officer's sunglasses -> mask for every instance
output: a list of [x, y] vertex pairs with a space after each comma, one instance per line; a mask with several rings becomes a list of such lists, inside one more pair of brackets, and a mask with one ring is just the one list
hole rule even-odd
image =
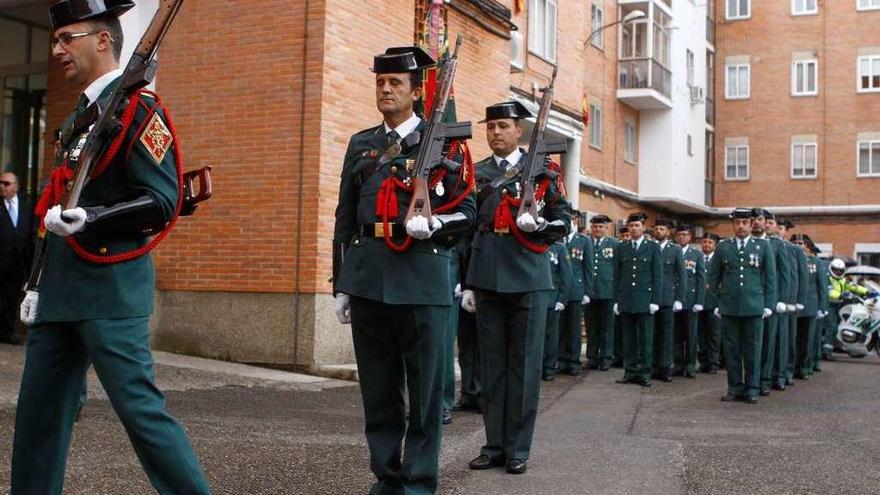
[[97, 31], [75, 33], [63, 32], [53, 38], [51, 46], [53, 49], [59, 46], [62, 48], [68, 47], [71, 42], [75, 39], [87, 36], [98, 34], [104, 31], [102, 30], [95, 30]]

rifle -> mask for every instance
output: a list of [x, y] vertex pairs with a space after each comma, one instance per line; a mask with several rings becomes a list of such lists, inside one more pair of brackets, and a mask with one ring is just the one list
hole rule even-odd
[[[439, 84], [432, 107], [432, 113], [421, 140], [421, 146], [415, 162], [411, 176], [413, 188], [413, 194], [406, 217], [407, 222], [415, 216], [425, 216], [430, 226], [432, 217], [428, 186], [431, 170], [441, 164], [445, 164], [448, 160], [443, 155], [447, 139], [469, 139], [471, 135], [471, 122], [447, 123], [443, 122], [451, 92], [453, 81], [458, 64], [458, 52], [463, 40], [461, 35], [458, 35], [453, 53], [450, 57], [447, 51], [441, 61], [441, 74], [438, 79]], [[459, 164], [452, 164], [455, 168]]]
[[553, 90], [558, 69], [554, 67], [549, 86], [543, 89], [543, 93], [536, 122], [530, 138], [530, 144], [523, 168], [521, 181], [522, 199], [516, 218], [522, 217], [525, 213], [529, 213], [537, 221], [538, 216], [535, 198], [535, 178], [543, 169], [548, 154], [553, 151], [553, 146], [548, 146], [544, 135], [548, 120], [553, 94]]

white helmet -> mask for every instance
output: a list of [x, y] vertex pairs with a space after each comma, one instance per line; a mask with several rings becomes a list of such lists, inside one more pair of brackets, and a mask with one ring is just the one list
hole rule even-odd
[[845, 264], [843, 260], [839, 258], [836, 258], [830, 262], [829, 268], [831, 275], [838, 279], [844, 276], [846, 269]]

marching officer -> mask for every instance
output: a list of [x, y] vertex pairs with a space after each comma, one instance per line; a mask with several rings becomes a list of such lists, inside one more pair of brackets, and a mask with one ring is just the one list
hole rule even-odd
[[683, 282], [685, 293], [683, 302], [684, 309], [675, 315], [674, 364], [673, 374], [682, 375], [688, 378], [695, 378], [696, 374], [698, 327], [699, 314], [704, 308], [706, 280], [702, 254], [690, 245], [692, 237], [692, 228], [687, 225], [680, 225], [676, 228], [675, 241], [682, 251], [686, 276]]
[[616, 239], [607, 235], [607, 229], [611, 222], [610, 218], [604, 215], [596, 215], [591, 218], [590, 223], [591, 236], [589, 241], [592, 245], [592, 256], [588, 264], [585, 277], [589, 278], [592, 291], [591, 301], [586, 308], [586, 316], [588, 332], [588, 352], [590, 368], [606, 372], [612, 363], [615, 346], [615, 319], [613, 310], [614, 298], [614, 255], [619, 243]]
[[559, 330], [560, 316], [564, 311], [568, 302], [568, 296], [572, 282], [572, 275], [571, 262], [569, 258], [569, 251], [564, 241], [557, 241], [551, 245], [548, 251], [548, 258], [553, 279], [553, 290], [549, 292], [545, 330], [542, 381], [552, 381], [559, 370], [558, 364], [559, 354], [560, 334]]
[[[413, 190], [406, 187], [426, 124], [413, 110], [414, 103], [422, 98], [421, 71], [435, 63], [428, 54], [415, 47], [391, 48], [374, 58], [376, 104], [384, 122], [351, 136], [343, 165], [334, 235], [334, 309], [341, 323], [351, 323], [365, 417], [365, 430], [375, 481], [370, 494], [413, 493], [434, 493], [437, 486], [443, 385], [442, 360], [454, 293], [451, 245], [473, 225], [476, 202], [468, 185], [469, 167], [445, 165], [432, 171], [430, 200], [434, 214], [430, 223], [421, 215], [403, 223]], [[409, 389], [408, 416], [403, 390]]]
[[73, 123], [92, 106], [105, 101], [120, 84], [119, 60], [125, 38], [117, 16], [135, 6], [131, 1], [62, 0], [49, 7], [53, 31], [52, 54], [61, 63], [64, 78], [81, 90], [78, 106], [64, 125], [63, 164], [53, 172], [54, 179], [43, 193], [39, 208], [52, 206], [44, 215], [46, 252], [37, 293], [29, 290], [21, 307], [21, 319], [30, 326], [26, 359], [18, 401], [12, 457], [11, 494], [61, 494], [73, 423], [88, 364], [92, 363], [153, 487], [160, 493], [210, 494], [204, 474], [182, 427], [166, 410], [165, 398], [155, 385], [155, 373], [150, 344], [149, 318], [154, 302], [154, 270], [146, 231], [164, 230], [180, 206], [179, 149], [168, 116], [155, 97], [140, 93], [131, 96], [129, 107], [133, 120], [124, 123], [118, 135], [121, 150], [131, 151], [101, 157], [106, 167], [95, 168], [83, 190], [81, 206], [64, 210], [58, 204], [64, 188], [54, 187], [78, 170], [78, 161], [89, 131]]
[[[714, 312], [717, 307], [717, 294], [711, 289], [706, 276], [704, 307], [699, 313], [698, 335], [699, 341], [698, 357], [700, 364], [700, 371], [711, 374], [716, 374], [720, 366], [719, 358], [721, 346], [720, 320], [714, 316]], [[715, 233], [707, 232], [700, 241], [703, 260], [704, 269], [707, 273], [715, 252], [717, 244], [720, 239]]]
[[812, 240], [805, 234], [794, 234], [790, 240], [804, 251], [807, 267], [807, 290], [803, 309], [798, 312], [797, 317], [798, 321], [797, 354], [794, 371], [795, 378], [807, 380], [813, 373], [815, 353], [815, 346], [818, 338], [817, 331], [817, 319], [821, 314], [820, 308], [827, 303], [827, 282], [821, 270], [817, 257], [812, 253], [811, 248]]
[[666, 382], [672, 382], [674, 324], [675, 314], [683, 309], [683, 303], [685, 292], [685, 268], [681, 248], [670, 240], [672, 223], [666, 219], [659, 219], [655, 222], [654, 231], [654, 237], [658, 244], [662, 256], [664, 272], [662, 279], [663, 283], [659, 290], [659, 309], [654, 316], [654, 336], [653, 377]]
[[[529, 214], [517, 216], [522, 168], [527, 153], [517, 145], [523, 131], [519, 120], [532, 116], [519, 102], [506, 102], [487, 107], [485, 121], [488, 143], [494, 154], [477, 165], [478, 217], [462, 304], [476, 310], [482, 365], [481, 405], [486, 433], [486, 443], [469, 465], [471, 469], [482, 470], [504, 465], [510, 474], [525, 473], [529, 459], [539, 397], [548, 291], [554, 287], [546, 252], [549, 245], [569, 233], [568, 203], [557, 189], [557, 174], [544, 167], [537, 180], [536, 191], [545, 191], [536, 201], [542, 206], [536, 219]], [[516, 220], [506, 222], [510, 216]]]
[[565, 239], [571, 270], [571, 281], [564, 309], [560, 316], [560, 357], [559, 362], [560, 372], [573, 376], [579, 376], [582, 367], [580, 357], [582, 346], [582, 341], [581, 337], [584, 308], [590, 301], [592, 291], [591, 286], [591, 280], [587, 275], [589, 271], [589, 263], [593, 255], [592, 245], [585, 236], [579, 233], [577, 227], [580, 215], [578, 211], [572, 209], [571, 214], [572, 230]]
[[731, 214], [735, 237], [721, 241], [710, 265], [709, 278], [710, 288], [718, 294], [719, 304], [715, 314], [721, 318], [722, 335], [728, 378], [728, 391], [721, 401], [733, 401], [740, 400], [752, 404], [756, 404], [759, 390], [761, 347], [763, 328], [762, 320], [771, 317], [776, 295], [776, 270], [774, 258], [767, 242], [752, 238], [751, 231], [753, 222], [752, 209], [738, 208]]
[[625, 372], [623, 377], [615, 383], [632, 383], [650, 387], [652, 367], [654, 326], [653, 315], [659, 310], [660, 294], [663, 282], [663, 261], [659, 246], [655, 241], [647, 239], [644, 234], [646, 215], [639, 212], [629, 215], [627, 222], [632, 239], [620, 243], [615, 254], [615, 303], [612, 310], [621, 322], [623, 355]]

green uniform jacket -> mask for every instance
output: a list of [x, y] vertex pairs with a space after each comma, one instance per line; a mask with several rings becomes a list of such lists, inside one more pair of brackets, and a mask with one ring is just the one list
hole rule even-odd
[[[93, 319], [110, 319], [146, 316], [152, 312], [154, 297], [154, 269], [151, 255], [147, 254], [131, 261], [113, 264], [97, 264], [81, 259], [62, 238], [47, 232], [46, 243], [46, 258], [38, 289], [40, 294], [37, 322], [78, 321]], [[110, 165], [101, 175], [87, 182], [80, 200], [80, 206], [108, 206], [133, 199], [146, 194], [152, 197], [160, 207], [166, 221], [172, 220], [179, 195], [177, 172], [173, 150], [170, 148], [158, 164], [141, 142], [136, 134], [146, 120], [147, 112], [139, 106], [122, 146]], [[80, 244], [92, 253], [119, 254], [144, 246], [150, 240], [143, 235], [99, 234], [88, 229], [74, 236]], [[77, 164], [75, 158], [86, 136], [73, 136], [67, 148], [69, 166], [76, 172]], [[106, 87], [98, 99], [106, 98], [118, 84], [118, 79]], [[145, 95], [140, 98], [151, 107], [154, 100]], [[77, 115], [76, 111], [64, 125], [70, 126]], [[126, 161], [126, 150], [133, 145], [131, 153]]]
[[567, 257], [568, 250], [563, 242], [559, 241], [552, 244], [548, 251], [548, 255], [554, 288], [553, 295], [548, 298], [549, 303], [547, 308], [554, 309], [556, 303], [568, 304], [567, 297], [570, 290], [573, 280], [571, 264]]
[[588, 271], [592, 293], [590, 295], [591, 299], [600, 300], [613, 300], [615, 295], [614, 276], [615, 254], [619, 241], [615, 238], [606, 236], [601, 239], [598, 248], [592, 246], [593, 242], [593, 238], [588, 238], [588, 241], [592, 248], [592, 257]]
[[793, 252], [794, 256], [797, 277], [796, 281], [797, 293], [796, 303], [799, 304], [805, 305], [808, 291], [808, 279], [809, 275], [807, 265], [806, 257], [802, 248], [792, 243], [790, 243], [789, 249]]
[[776, 282], [776, 272], [775, 259], [767, 241], [749, 237], [746, 246], [741, 251], [737, 251], [737, 241], [732, 237], [719, 242], [709, 270], [709, 281], [711, 289], [718, 295], [719, 310], [722, 315], [743, 317], [761, 316], [765, 308], [771, 309], [775, 306]]
[[807, 292], [803, 310], [799, 311], [798, 317], [816, 317], [818, 311], [826, 306], [828, 297], [827, 284], [827, 279], [824, 274], [821, 261], [815, 256], [806, 257], [807, 271]]
[[614, 255], [616, 259], [614, 275], [616, 286], [616, 294], [615, 299], [620, 313], [646, 314], [650, 312], [649, 305], [654, 304], [659, 305], [660, 291], [663, 281], [663, 261], [659, 246], [655, 241], [644, 238], [636, 252], [633, 241], [620, 242]]
[[793, 280], [796, 272], [794, 264], [795, 259], [790, 252], [787, 247], [784, 240], [777, 236], [770, 236], [768, 239], [774, 254], [777, 267], [777, 302], [783, 302], [787, 304], [794, 304], [797, 292], [797, 287]]
[[705, 306], [706, 268], [703, 263], [703, 256], [701, 251], [692, 247], [688, 247], [687, 251], [683, 253], [684, 264], [686, 277], [685, 288], [685, 295], [682, 301], [684, 310], [690, 311], [694, 305]]
[[584, 236], [578, 233], [572, 237], [564, 239], [568, 251], [572, 274], [572, 282], [569, 289], [567, 301], [580, 303], [585, 295], [592, 297], [591, 280], [587, 276], [589, 273], [589, 265], [590, 261], [593, 256], [593, 247], [591, 242]]
[[[453, 303], [453, 288], [451, 284], [452, 257], [459, 255], [447, 247], [454, 245], [459, 237], [446, 235], [442, 230], [426, 240], [413, 240], [409, 248], [401, 253], [391, 250], [381, 237], [374, 237], [374, 224], [382, 221], [376, 212], [377, 195], [384, 180], [394, 175], [403, 179], [408, 177], [407, 160], [415, 160], [420, 146], [416, 144], [403, 150], [386, 164], [379, 166], [377, 156], [381, 156], [388, 144], [383, 124], [352, 135], [346, 152], [340, 187], [333, 242], [347, 245], [334, 291], [393, 305], [433, 305], [448, 306]], [[458, 172], [449, 171], [443, 180], [444, 194], [438, 197], [436, 188], [430, 189], [430, 200], [434, 210], [460, 194], [466, 185], [459, 182]], [[410, 193], [397, 189], [398, 216], [388, 220], [396, 223], [395, 242], [400, 245], [405, 237], [403, 223], [411, 197]], [[448, 213], [461, 213], [472, 223], [475, 216], [475, 198], [469, 193], [465, 200]], [[426, 124], [422, 120], [413, 132], [422, 132]]]
[[[705, 299], [704, 310], [715, 310], [718, 306], [718, 301], [716, 293], [709, 284], [708, 273], [711, 264], [711, 260], [707, 264], [705, 258], [706, 255], [701, 252], [701, 255], [705, 271]], [[713, 260], [715, 253], [713, 253]]]
[[[478, 203], [477, 223], [466, 280], [466, 287], [505, 293], [520, 293], [549, 290], [553, 287], [547, 253], [536, 253], [521, 245], [512, 234], [499, 235], [494, 232], [495, 211], [501, 200], [502, 194], [516, 194], [519, 175], [512, 177], [497, 189], [492, 188], [491, 183], [505, 172], [495, 163], [492, 156], [476, 164], [476, 180]], [[546, 169], [538, 179], [549, 178], [550, 184], [537, 213], [548, 222], [561, 221], [567, 230], [570, 226], [567, 202], [556, 187], [556, 174]], [[562, 235], [547, 239], [539, 233], [525, 234], [532, 242], [544, 244], [556, 242]], [[523, 152], [522, 161], [527, 156]]]
[[675, 301], [684, 302], [685, 288], [685, 267], [681, 248], [669, 240], [664, 248], [660, 247], [664, 266], [662, 290], [660, 291], [659, 306], [672, 306]]

